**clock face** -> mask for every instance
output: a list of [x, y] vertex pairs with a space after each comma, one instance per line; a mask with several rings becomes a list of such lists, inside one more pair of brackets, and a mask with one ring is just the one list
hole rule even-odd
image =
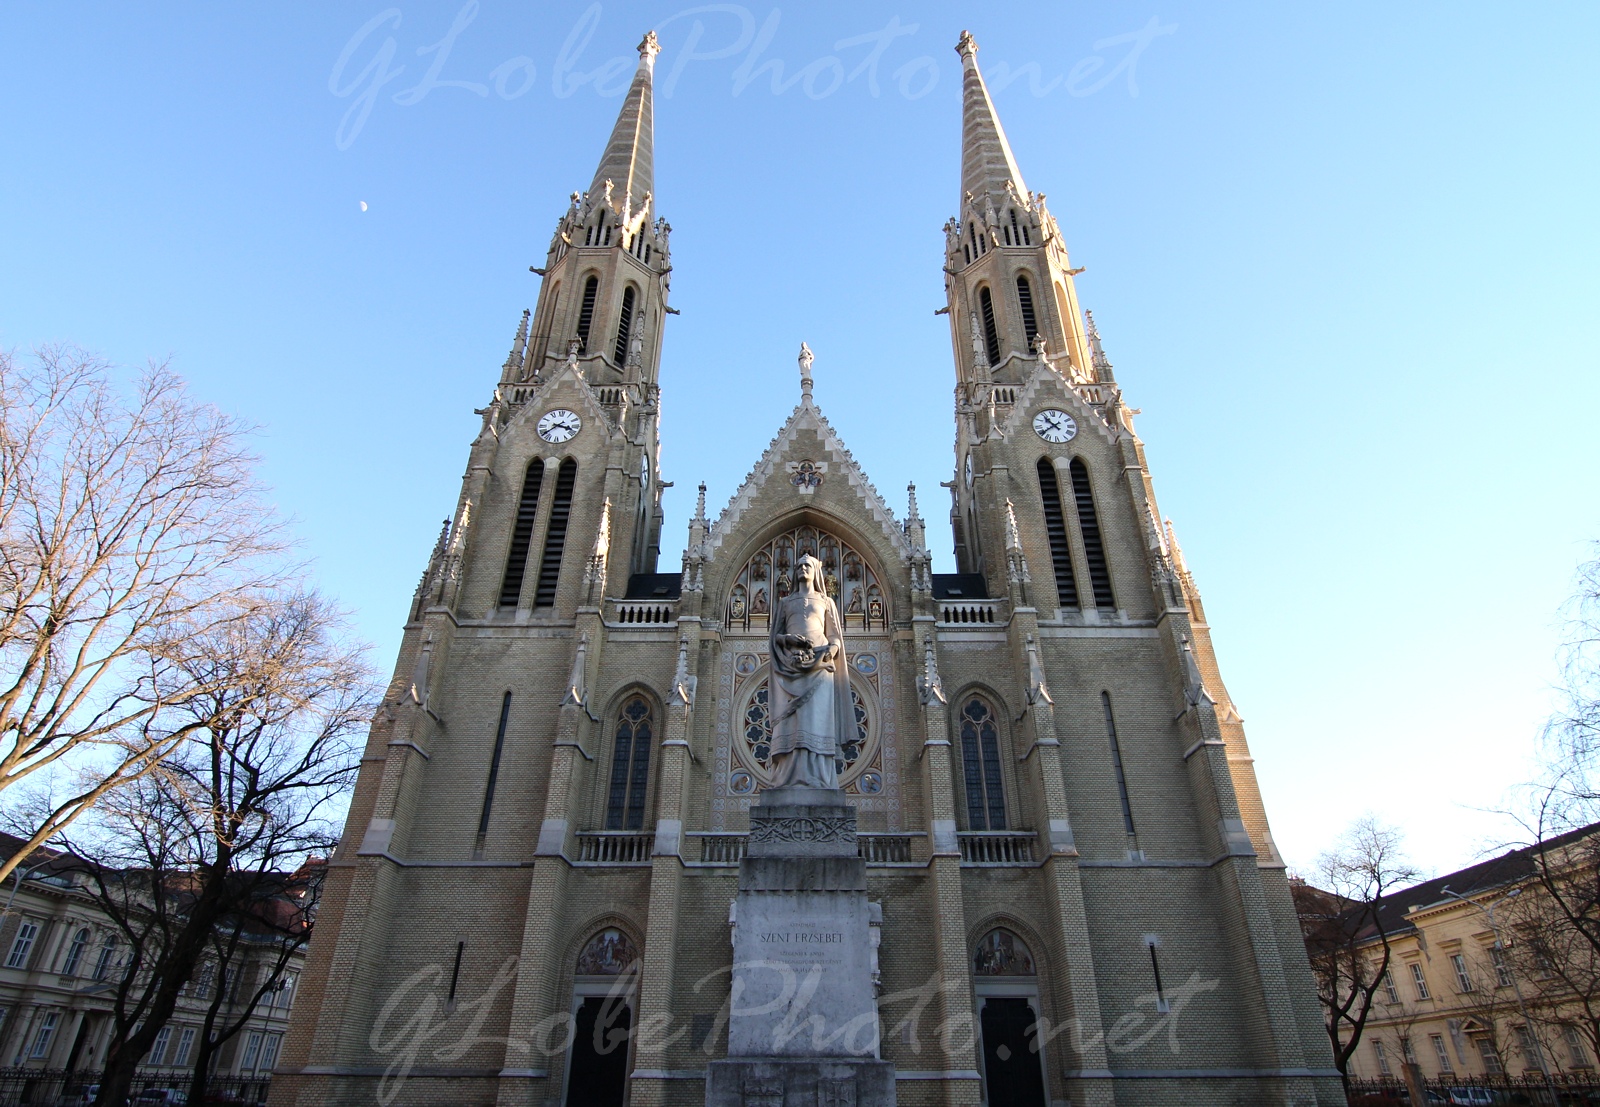
[[582, 425], [580, 417], [574, 412], [564, 409], [557, 409], [548, 412], [540, 418], [537, 424], [537, 431], [541, 438], [551, 443], [562, 443], [570, 440], [578, 434]]
[[642, 487], [648, 487], [650, 478], [651, 466], [648, 455], [641, 456], [641, 468], [639, 477], [639, 481]]
[[1071, 440], [1077, 433], [1077, 426], [1073, 418], [1065, 412], [1055, 409], [1048, 409], [1038, 413], [1033, 422], [1033, 429], [1045, 441], [1053, 443], [1064, 443]]

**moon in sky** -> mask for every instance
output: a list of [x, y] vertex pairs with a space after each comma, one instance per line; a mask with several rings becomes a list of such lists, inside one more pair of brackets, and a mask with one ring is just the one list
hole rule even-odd
[[360, 210], [364, 212], [368, 210], [368, 204], [364, 201], [360, 201]]

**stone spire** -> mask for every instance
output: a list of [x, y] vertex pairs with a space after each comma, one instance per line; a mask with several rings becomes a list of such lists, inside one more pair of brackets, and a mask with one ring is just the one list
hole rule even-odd
[[610, 181], [612, 201], [620, 211], [625, 204], [634, 212], [641, 210], [646, 196], [653, 191], [653, 106], [652, 83], [654, 59], [661, 49], [654, 31], [646, 33], [638, 48], [640, 62], [589, 190], [591, 201], [601, 197]]
[[962, 59], [963, 73], [962, 196], [970, 195], [981, 205], [986, 194], [1004, 195], [1006, 182], [1010, 181], [1019, 197], [1026, 197], [1027, 190], [977, 65], [975, 57], [978, 47], [970, 32], [963, 30], [956, 48]]

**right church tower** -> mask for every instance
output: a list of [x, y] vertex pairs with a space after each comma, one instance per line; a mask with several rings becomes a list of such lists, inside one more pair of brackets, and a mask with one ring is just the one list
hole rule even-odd
[[[1008, 771], [988, 749], [990, 701], [975, 693], [949, 705], [954, 810], [946, 827], [964, 856], [1006, 828], [1003, 790], [989, 785], [1009, 773], [1035, 781], [1053, 874], [1042, 885], [1059, 928], [1048, 941], [1076, 1030], [1063, 1086], [1077, 1103], [1343, 1103], [1282, 862], [1269, 830], [1240, 716], [1222, 682], [1200, 596], [1169, 521], [1159, 511], [1144, 451], [1092, 317], [1079, 306], [1068, 249], [1042, 194], [1027, 189], [979, 70], [974, 37], [964, 31], [956, 48], [964, 66], [960, 214], [945, 224], [945, 287], [955, 366], [955, 479], [949, 483], [957, 574], [933, 577], [938, 688], [980, 684], [989, 665], [1025, 675]], [[980, 953], [974, 981], [986, 1072], [1005, 1065], [989, 1044], [1003, 1036], [1003, 989], [987, 983]], [[1003, 609], [1007, 616], [985, 647], [973, 641]]]

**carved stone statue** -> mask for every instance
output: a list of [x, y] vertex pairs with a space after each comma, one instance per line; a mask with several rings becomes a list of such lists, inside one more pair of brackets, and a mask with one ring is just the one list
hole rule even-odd
[[837, 788], [836, 758], [842, 741], [854, 731], [855, 723], [840, 619], [836, 605], [825, 590], [822, 563], [807, 553], [796, 562], [794, 591], [780, 601], [773, 616], [769, 640], [772, 676], [769, 694], [772, 723], [771, 760], [775, 788], [793, 785], [822, 788]]

